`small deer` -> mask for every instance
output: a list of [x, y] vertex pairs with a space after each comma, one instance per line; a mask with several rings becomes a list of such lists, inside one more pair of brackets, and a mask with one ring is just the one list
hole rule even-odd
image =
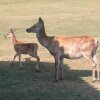
[[[55, 81], [58, 81], [58, 70], [60, 66], [60, 80], [64, 79], [63, 78], [63, 66], [62, 68], [63, 60], [64, 58], [71, 59], [77, 59], [83, 57], [89, 61], [92, 67], [92, 81], [98, 80], [99, 82], [100, 78], [100, 75], [98, 63], [96, 56], [96, 51], [98, 47], [100, 44], [100, 40], [99, 40], [93, 36], [71, 36], [73, 37], [61, 36], [57, 37], [55, 36], [51, 36], [51, 37], [46, 35], [44, 23], [45, 22], [41, 19], [43, 18], [39, 18], [37, 23], [35, 24], [31, 27], [25, 30], [29, 33], [32, 32], [32, 33], [36, 33], [36, 36], [41, 45], [48, 49], [48, 50], [54, 58], [55, 60]], [[97, 70], [97, 74], [96, 76], [96, 72]]]
[[38, 55], [37, 56], [38, 45], [35, 43], [23, 43], [17, 40], [15, 35], [13, 29], [10, 29], [10, 33], [9, 31], [5, 36], [5, 38], [11, 38], [12, 42], [14, 46], [14, 49], [16, 53], [14, 57], [11, 65], [13, 66], [14, 65], [14, 61], [17, 56], [19, 56], [20, 69], [21, 67], [22, 69], [21, 58], [21, 54], [27, 54], [31, 56], [32, 57], [36, 58], [37, 62], [36, 69], [36, 71], [39, 71], [39, 67], [38, 67], [40, 59]]

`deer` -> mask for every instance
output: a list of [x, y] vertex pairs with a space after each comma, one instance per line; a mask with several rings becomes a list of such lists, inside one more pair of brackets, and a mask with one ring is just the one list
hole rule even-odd
[[100, 70], [98, 65], [99, 65], [96, 55], [96, 51], [98, 47], [100, 44], [100, 40], [95, 37], [91, 35], [85, 36], [47, 36], [46, 31], [45, 33], [45, 28], [43, 19], [40, 16], [38, 20], [32, 27], [26, 29], [26, 32], [31, 33], [36, 33], [36, 36], [40, 44], [46, 48], [50, 53], [53, 57], [55, 61], [55, 81], [57, 82], [59, 80], [63, 80], [63, 64], [64, 58], [69, 59], [81, 59], [79, 58], [83, 57], [91, 64], [92, 68], [92, 82], [99, 81], [100, 81]]
[[13, 60], [11, 64], [12, 67], [14, 65], [14, 61], [17, 56], [19, 57], [20, 68], [22, 68], [21, 59], [21, 54], [26, 54], [31, 56], [32, 57], [36, 58], [37, 63], [36, 66], [36, 70], [38, 73], [39, 69], [39, 65], [40, 59], [37, 53], [38, 49], [38, 44], [36, 43], [24, 43], [20, 41], [17, 40], [15, 34], [14, 35], [14, 30], [12, 29], [11, 28], [9, 32], [5, 34], [5, 38], [10, 38], [14, 47], [14, 49], [16, 53], [14, 56]]

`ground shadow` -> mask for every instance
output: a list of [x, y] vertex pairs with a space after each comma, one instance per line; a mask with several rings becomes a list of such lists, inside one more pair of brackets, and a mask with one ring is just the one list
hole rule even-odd
[[[29, 60], [27, 61], [26, 59], [26, 62], [22, 62], [23, 68], [24, 69], [19, 69], [19, 63], [17, 62], [14, 63], [14, 66], [10, 66], [11, 62], [9, 61], [0, 61], [0, 100], [39, 100], [100, 100], [100, 91], [94, 88], [88, 84], [88, 83], [83, 80], [82, 81], [82, 77], [90, 77], [91, 75], [91, 71], [87, 70], [71, 70], [69, 66], [65, 64], [64, 67], [64, 80], [57, 83], [54, 82], [54, 63], [46, 62], [41, 62], [39, 66], [40, 66], [40, 71], [41, 72], [37, 73], [35, 71], [36, 62], [33, 62]], [[100, 83], [93, 83], [96, 84], [100, 84]]]

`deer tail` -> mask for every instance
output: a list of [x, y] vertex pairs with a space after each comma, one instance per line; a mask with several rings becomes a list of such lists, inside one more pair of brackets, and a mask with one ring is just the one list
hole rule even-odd
[[100, 38], [96, 38], [96, 41], [95, 41], [99, 46], [100, 44]]

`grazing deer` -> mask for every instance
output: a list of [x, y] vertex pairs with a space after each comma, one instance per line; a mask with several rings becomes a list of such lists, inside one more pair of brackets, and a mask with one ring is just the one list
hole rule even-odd
[[[96, 81], [97, 78], [98, 82], [100, 78], [99, 75], [99, 71], [98, 62], [96, 56], [96, 52], [98, 45], [99, 47], [100, 41], [95, 38], [96, 37], [90, 36], [75, 36], [69, 37], [65, 36], [63, 37], [59, 36], [61, 37], [56, 37], [54, 36], [50, 37], [46, 35], [45, 30], [44, 22], [40, 17], [38, 21], [35, 25], [34, 25], [31, 27], [25, 30], [29, 33], [31, 32], [36, 33], [36, 36], [41, 45], [48, 49], [51, 54], [51, 56], [52, 54], [55, 60], [55, 81], [58, 81], [58, 67], [60, 67], [60, 78], [62, 81], [63, 77], [63, 66], [62, 68], [63, 60], [64, 58], [71, 59], [77, 59], [83, 57], [85, 58], [91, 63], [92, 67], [92, 81]], [[97, 74], [96, 76], [96, 72], [97, 70]]]
[[11, 38], [12, 42], [13, 43], [16, 54], [15, 55], [11, 65], [13, 66], [14, 61], [17, 56], [19, 56], [20, 68], [22, 68], [21, 59], [21, 54], [27, 54], [35, 58], [36, 58], [37, 61], [36, 70], [39, 71], [39, 69], [38, 65], [40, 60], [37, 54], [38, 46], [36, 43], [23, 43], [17, 40], [13, 30], [11, 29], [10, 28], [10, 32], [8, 32], [5, 36], [5, 38]]

